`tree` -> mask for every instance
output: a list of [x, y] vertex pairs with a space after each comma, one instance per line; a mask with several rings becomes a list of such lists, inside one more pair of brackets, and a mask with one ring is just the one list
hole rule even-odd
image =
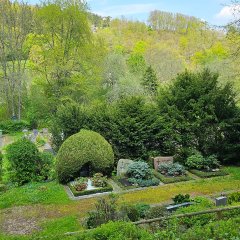
[[22, 118], [21, 117], [22, 107], [22, 100], [23, 92], [25, 88], [26, 70], [26, 65], [28, 58], [29, 53], [29, 49], [26, 43], [27, 38], [32, 29], [33, 16], [33, 12], [30, 6], [25, 3], [20, 3], [16, 1], [2, 0], [0, 3], [0, 71], [0, 77], [3, 81], [3, 86], [2, 90], [9, 114], [10, 115], [14, 116], [18, 115], [18, 119]]
[[[205, 155], [217, 154], [222, 161], [227, 160], [231, 159], [225, 156], [229, 153], [229, 145], [233, 146], [234, 144], [239, 147], [239, 131], [236, 124], [239, 120], [238, 109], [236, 105], [235, 95], [230, 84], [227, 84], [222, 87], [218, 85], [218, 74], [213, 73], [208, 70], [204, 70], [198, 73], [194, 73], [186, 72], [179, 75], [171, 86], [166, 90], [161, 92], [158, 103], [159, 103], [159, 111], [164, 120], [165, 129], [170, 129], [169, 136], [172, 145], [174, 145], [175, 153], [184, 148], [197, 149]], [[227, 131], [227, 129], [232, 129], [232, 131]], [[234, 151], [240, 151], [235, 149]], [[234, 128], [236, 132], [233, 131]]]
[[144, 86], [146, 91], [152, 95], [155, 95], [157, 92], [158, 80], [156, 74], [151, 66], [149, 66], [146, 70], [143, 77], [142, 82], [143, 86]]

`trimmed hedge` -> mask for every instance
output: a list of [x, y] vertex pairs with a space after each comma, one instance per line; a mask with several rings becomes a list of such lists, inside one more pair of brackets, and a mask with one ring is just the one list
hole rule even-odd
[[191, 177], [187, 175], [175, 177], [167, 177], [156, 171], [154, 171], [154, 173], [155, 177], [159, 179], [162, 182], [166, 184], [178, 182], [185, 181], [193, 180], [192, 179]]
[[222, 170], [222, 169], [216, 172], [207, 172], [194, 169], [190, 170], [188, 170], [192, 173], [201, 178], [208, 178], [220, 176], [225, 176], [229, 174], [226, 171]]
[[93, 171], [107, 173], [114, 164], [114, 154], [111, 145], [99, 134], [95, 132], [87, 130], [82, 130], [78, 133], [73, 135], [66, 140], [62, 145], [57, 155], [56, 160], [56, 171], [58, 180], [62, 183], [66, 183], [70, 181], [79, 176], [80, 172], [82, 168], [85, 164], [89, 164], [91, 166]]
[[107, 186], [102, 188], [90, 190], [76, 191], [74, 187], [69, 184], [68, 185], [68, 186], [72, 192], [75, 197], [80, 196], [89, 195], [99, 193], [109, 192], [113, 191], [113, 190], [112, 186], [108, 184]]

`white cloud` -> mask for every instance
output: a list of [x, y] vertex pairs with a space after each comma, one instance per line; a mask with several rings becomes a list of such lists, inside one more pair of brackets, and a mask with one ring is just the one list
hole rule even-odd
[[115, 17], [125, 15], [131, 15], [143, 13], [147, 13], [155, 9], [154, 5], [152, 4], [127, 4], [125, 5], [119, 5], [108, 7], [101, 11], [95, 11], [95, 13], [96, 13], [103, 16], [110, 16]]
[[236, 16], [236, 12], [240, 12], [240, 5], [232, 5], [230, 6], [226, 6], [221, 9], [221, 10], [216, 16], [217, 19], [227, 20], [231, 20], [232, 19]]

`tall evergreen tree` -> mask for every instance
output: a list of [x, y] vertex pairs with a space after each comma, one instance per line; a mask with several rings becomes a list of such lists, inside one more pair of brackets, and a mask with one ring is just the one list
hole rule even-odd
[[158, 87], [157, 80], [157, 76], [154, 70], [150, 65], [146, 70], [143, 77], [142, 83], [146, 91], [152, 95], [155, 95], [157, 92], [157, 85]]

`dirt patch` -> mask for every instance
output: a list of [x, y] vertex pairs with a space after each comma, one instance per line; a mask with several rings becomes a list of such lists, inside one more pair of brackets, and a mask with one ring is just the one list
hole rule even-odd
[[39, 231], [40, 229], [40, 228], [37, 223], [36, 219], [30, 218], [32, 219], [27, 219], [23, 217], [19, 216], [15, 218], [9, 218], [5, 220], [4, 221], [2, 225], [2, 231], [8, 234], [15, 235], [25, 235], [33, 233], [35, 231]]

